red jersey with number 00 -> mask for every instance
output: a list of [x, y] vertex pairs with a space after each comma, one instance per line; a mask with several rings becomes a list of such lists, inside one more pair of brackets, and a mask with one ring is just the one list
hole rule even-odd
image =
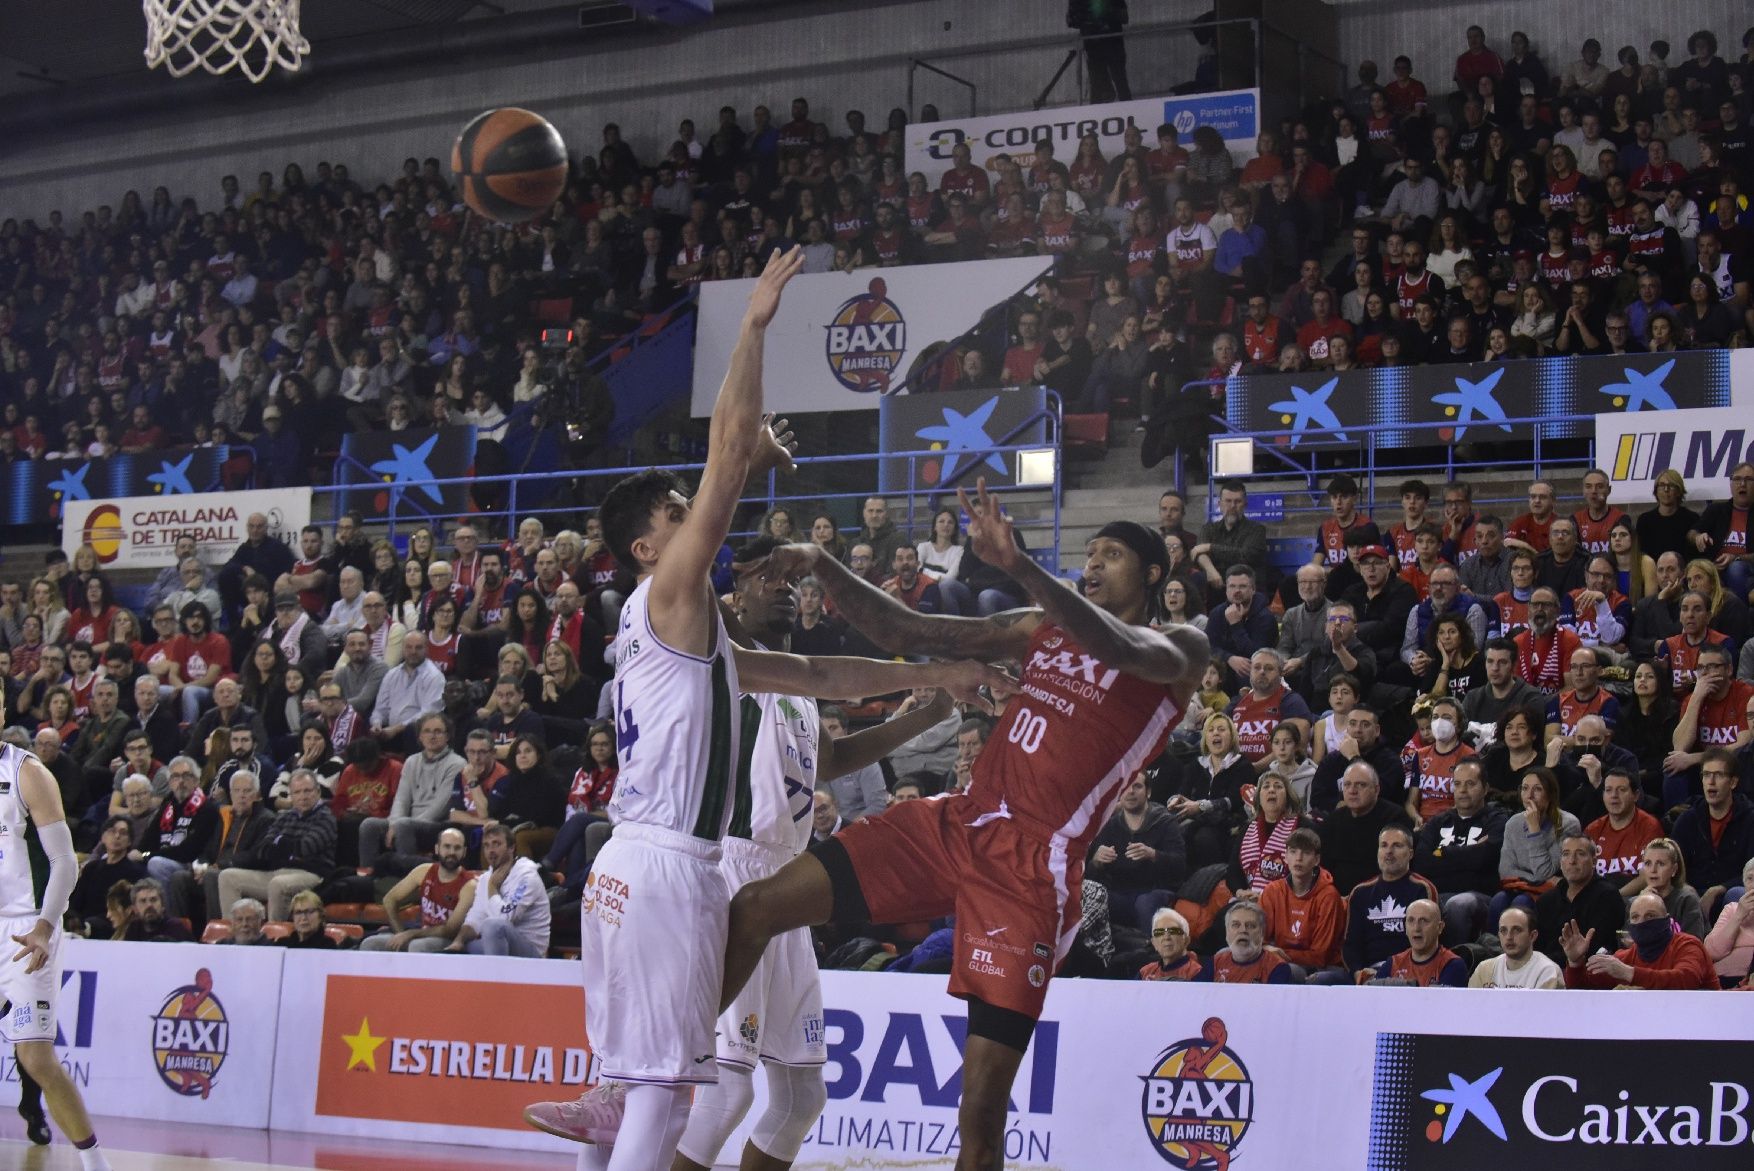
[[1065, 839], [1068, 856], [1081, 859], [1130, 778], [1161, 751], [1182, 709], [1167, 687], [1123, 673], [1088, 654], [1063, 629], [1044, 621], [1035, 631], [1024, 659], [1019, 691], [974, 766], [968, 797], [986, 810], [1006, 812], [1026, 834]]

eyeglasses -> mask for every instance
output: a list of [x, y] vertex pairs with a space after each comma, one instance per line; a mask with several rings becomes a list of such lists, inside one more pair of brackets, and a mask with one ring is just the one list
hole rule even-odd
[[1152, 937], [1179, 936], [1184, 936], [1187, 934], [1185, 929], [1177, 927], [1169, 927], [1167, 928], [1154, 928], [1152, 931]]

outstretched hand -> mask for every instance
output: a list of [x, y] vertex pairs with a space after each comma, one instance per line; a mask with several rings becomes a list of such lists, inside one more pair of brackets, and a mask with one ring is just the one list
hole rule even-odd
[[749, 473], [751, 477], [764, 475], [775, 468], [790, 473], [796, 471], [795, 455], [797, 448], [797, 442], [785, 419], [775, 419], [773, 414], [764, 416], [756, 447], [750, 458]]
[[977, 481], [977, 496], [972, 502], [965, 488], [958, 487], [958, 496], [961, 506], [970, 519], [967, 529], [968, 539], [977, 556], [988, 564], [1008, 574], [1019, 568], [1025, 556], [1016, 543], [1013, 525], [996, 498], [988, 492], [985, 477]]
[[746, 312], [746, 323], [763, 329], [771, 323], [778, 310], [782, 293], [787, 283], [802, 270], [803, 253], [800, 245], [786, 251], [777, 250], [772, 253], [751, 295]]
[[1583, 964], [1593, 941], [1595, 932], [1593, 927], [1586, 933], [1579, 933], [1575, 920], [1569, 920], [1561, 928], [1559, 942], [1569, 964], [1575, 966]]
[[[821, 547], [813, 543], [795, 542], [776, 547], [755, 565], [748, 568], [759, 567], [763, 572], [776, 579], [794, 582], [813, 573], [822, 552]], [[739, 572], [744, 571], [744, 566], [738, 565]]]
[[1017, 691], [1016, 681], [1002, 670], [977, 661], [963, 660], [943, 664], [939, 686], [959, 702], [967, 704], [989, 715], [997, 714], [996, 701], [1007, 699]]

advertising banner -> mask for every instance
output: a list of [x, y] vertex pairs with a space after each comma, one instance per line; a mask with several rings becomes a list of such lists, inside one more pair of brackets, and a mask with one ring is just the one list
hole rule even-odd
[[1595, 423], [1597, 462], [1609, 475], [1615, 500], [1647, 500], [1653, 497], [1655, 477], [1667, 468], [1680, 472], [1686, 484], [1688, 500], [1728, 499], [1730, 469], [1754, 456], [1754, 417], [1745, 405], [1653, 413], [1596, 415]]
[[887, 493], [952, 490], [959, 485], [971, 488], [983, 476], [992, 487], [1011, 486], [1017, 482], [1017, 452], [995, 452], [994, 448], [1045, 444], [1047, 423], [1040, 417], [1046, 406], [1046, 392], [1041, 386], [996, 390], [969, 390], [920, 395], [885, 396], [881, 401], [880, 446], [883, 453], [931, 451], [944, 453], [936, 458], [885, 458], [881, 464], [880, 491]]
[[1087, 106], [1065, 107], [912, 124], [907, 127], [906, 171], [922, 171], [933, 189], [953, 164], [952, 153], [957, 144], [969, 145], [973, 164], [991, 172], [995, 156], [1009, 153], [1026, 171], [1035, 161], [1033, 144], [1044, 139], [1053, 141], [1056, 161], [1070, 166], [1082, 135], [1096, 133], [1103, 156], [1110, 160], [1125, 149], [1124, 135], [1130, 125], [1139, 128], [1148, 150], [1157, 147], [1157, 127], [1166, 123], [1176, 127], [1182, 148], [1190, 149], [1194, 129], [1209, 125], [1218, 131], [1238, 164], [1253, 156], [1260, 126], [1258, 90], [1248, 89], [1194, 95], [1153, 98]]
[[[57, 1011], [60, 1032], [55, 1051], [93, 1113], [172, 1122], [263, 1128], [268, 1125], [270, 1088], [274, 1083], [276, 1034], [283, 949], [109, 942], [74, 938], [61, 945], [62, 985]], [[5, 1102], [16, 1101], [16, 1073], [9, 1050], [5, 1056]]]
[[[1234, 430], [1278, 433], [1273, 442], [1288, 448], [1339, 443], [1363, 446], [1366, 436], [1348, 427], [1410, 423], [1435, 425], [1403, 432], [1377, 432], [1378, 445], [1397, 446], [1532, 439], [1533, 425], [1503, 420], [1588, 415], [1647, 415], [1679, 409], [1728, 406], [1754, 394], [1754, 353], [1718, 350], [1615, 357], [1608, 356], [1372, 369], [1335, 373], [1247, 375], [1229, 381], [1226, 417]], [[1591, 425], [1584, 422], [1549, 427], [1544, 436], [1588, 436]], [[1744, 388], [1734, 395], [1731, 384]]]
[[457, 425], [438, 428], [411, 428], [400, 432], [384, 431], [354, 432], [343, 437], [341, 456], [336, 463], [337, 483], [356, 486], [338, 495], [335, 515], [354, 509], [367, 521], [394, 518], [453, 516], [469, 510], [467, 483], [436, 484], [432, 481], [458, 480], [469, 475], [475, 462], [476, 430], [473, 426]]
[[196, 449], [178, 453], [119, 454], [104, 458], [51, 460], [47, 459], [20, 459], [5, 469], [5, 495], [0, 514], [0, 525], [31, 525], [63, 519], [65, 507], [76, 502], [147, 496], [167, 496], [211, 492], [220, 488], [220, 470], [230, 457], [230, 447]]
[[301, 991], [281, 1001], [282, 1037], [272, 1119], [276, 1128], [530, 1149], [561, 1150], [568, 1145], [528, 1128], [521, 1110], [532, 1101], [576, 1098], [592, 1074], [584, 1032], [584, 1004], [578, 964], [505, 958], [346, 953], [289, 954], [285, 987]]
[[224, 564], [246, 538], [247, 517], [259, 512], [268, 518], [269, 535], [297, 550], [300, 530], [311, 522], [311, 490], [301, 488], [69, 501], [66, 505], [61, 545], [70, 558], [81, 543], [92, 543], [102, 566], [119, 569], [159, 569], [173, 564], [178, 536], [192, 533], [197, 539], [197, 556], [210, 565]]
[[[1027, 257], [805, 275], [794, 279], [766, 336], [764, 375], [766, 409], [777, 413], [876, 409], [882, 395], [900, 383], [923, 354], [977, 326], [986, 310], [1019, 292], [1052, 268], [1052, 257]], [[693, 379], [692, 412], [697, 417], [710, 415], [729, 364], [754, 280], [707, 282], [701, 286]]]

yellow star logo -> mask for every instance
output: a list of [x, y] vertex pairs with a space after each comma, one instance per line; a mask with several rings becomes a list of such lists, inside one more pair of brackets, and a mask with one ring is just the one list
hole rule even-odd
[[362, 1065], [372, 1072], [376, 1072], [375, 1053], [388, 1038], [371, 1035], [368, 1018], [362, 1018], [358, 1031], [352, 1035], [343, 1034], [342, 1038], [350, 1048], [350, 1055], [346, 1069], [351, 1070]]

